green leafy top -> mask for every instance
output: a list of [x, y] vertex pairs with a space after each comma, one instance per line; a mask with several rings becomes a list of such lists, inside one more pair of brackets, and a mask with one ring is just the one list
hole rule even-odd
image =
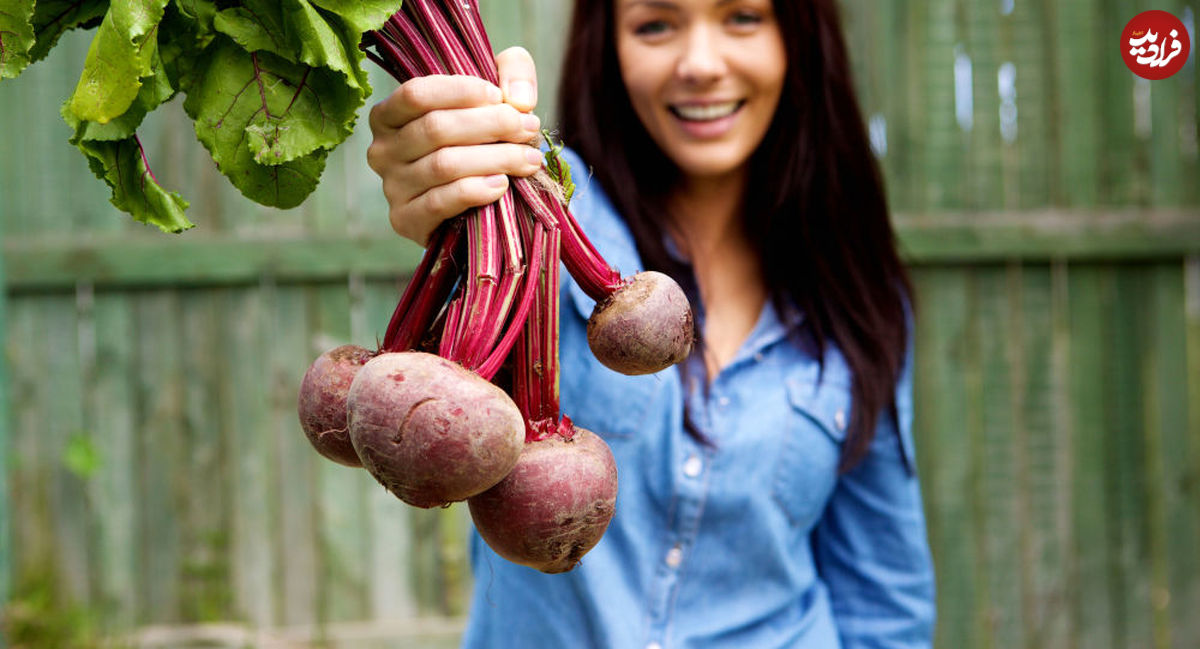
[[135, 131], [147, 114], [179, 93], [185, 94], [184, 109], [220, 171], [247, 197], [268, 207], [296, 207], [315, 189], [329, 152], [351, 135], [358, 110], [371, 92], [358, 43], [363, 33], [378, 28], [401, 7], [398, 0], [9, 0], [0, 12], [0, 79], [16, 77], [30, 64], [44, 58], [67, 29], [97, 27], [75, 90], [62, 107], [62, 116], [75, 132], [71, 140], [87, 157], [92, 171], [112, 188], [112, 204], [141, 220], [173, 233], [192, 227], [184, 214], [188, 202], [161, 186], [150, 168]]
[[575, 188], [571, 175], [570, 167], [561, 154], [564, 147], [563, 143], [554, 141], [552, 134], [548, 129], [543, 129], [542, 134], [549, 146], [544, 154], [545, 166], [548, 173], [552, 179], [562, 187], [564, 203], [568, 203], [573, 195]]

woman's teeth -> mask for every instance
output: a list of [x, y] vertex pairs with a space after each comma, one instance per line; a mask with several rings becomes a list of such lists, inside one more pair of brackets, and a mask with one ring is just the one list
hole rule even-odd
[[693, 121], [710, 121], [720, 119], [734, 113], [740, 106], [740, 100], [715, 104], [701, 105], [676, 105], [671, 107], [672, 111], [684, 120]]

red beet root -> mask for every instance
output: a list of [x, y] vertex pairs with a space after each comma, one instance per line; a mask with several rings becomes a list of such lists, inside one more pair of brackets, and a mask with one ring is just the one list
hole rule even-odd
[[654, 271], [647, 271], [635, 275], [630, 282], [597, 304], [588, 322], [587, 333], [589, 346], [596, 358], [608, 368], [627, 375], [639, 375], [657, 372], [686, 359], [690, 352], [693, 339], [693, 316], [689, 302], [679, 285], [667, 275]]
[[617, 470], [611, 451], [600, 437], [583, 429], [575, 428], [575, 434], [569, 441], [555, 434], [541, 441], [526, 443], [520, 459], [509, 475], [493, 488], [468, 500], [469, 508], [476, 527], [482, 537], [497, 554], [510, 561], [552, 574], [570, 571], [602, 537], [614, 513], [617, 490]]
[[324, 353], [315, 360], [304, 375], [299, 392], [298, 411], [300, 422], [306, 436], [315, 448], [322, 456], [346, 466], [357, 467], [362, 466], [349, 438], [347, 422], [347, 397], [352, 381], [359, 371], [375, 354], [367, 349], [352, 345], [343, 345]]
[[519, 459], [525, 434], [524, 418], [511, 398], [499, 388], [453, 362], [431, 354], [419, 352], [382, 353], [363, 366], [351, 387], [348, 399], [348, 418], [351, 440], [364, 467], [391, 492], [410, 505], [427, 508], [460, 501], [488, 489], [505, 477]]

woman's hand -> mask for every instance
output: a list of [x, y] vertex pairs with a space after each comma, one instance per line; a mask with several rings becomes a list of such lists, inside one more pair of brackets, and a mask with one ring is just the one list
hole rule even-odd
[[543, 155], [531, 144], [539, 134], [540, 122], [531, 112], [536, 104], [536, 73], [533, 59], [524, 48], [513, 47], [496, 56], [501, 87], [471, 76], [432, 76], [415, 78], [405, 83], [370, 111], [369, 123], [374, 138], [366, 153], [370, 167], [381, 177], [391, 224], [395, 232], [424, 246], [440, 222], [499, 199], [508, 188], [508, 176], [530, 176], [540, 168]]

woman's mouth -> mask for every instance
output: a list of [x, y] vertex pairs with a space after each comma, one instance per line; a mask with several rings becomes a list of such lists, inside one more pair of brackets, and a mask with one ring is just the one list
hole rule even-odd
[[739, 100], [726, 102], [703, 104], [674, 104], [669, 106], [669, 110], [677, 117], [683, 120], [693, 122], [709, 122], [721, 119], [732, 115], [741, 107], [744, 101]]
[[672, 104], [668, 106], [669, 111], [676, 119], [676, 123], [687, 137], [703, 140], [710, 140], [722, 137], [731, 131], [737, 119], [737, 114], [745, 103], [745, 99], [725, 102], [707, 103]]

